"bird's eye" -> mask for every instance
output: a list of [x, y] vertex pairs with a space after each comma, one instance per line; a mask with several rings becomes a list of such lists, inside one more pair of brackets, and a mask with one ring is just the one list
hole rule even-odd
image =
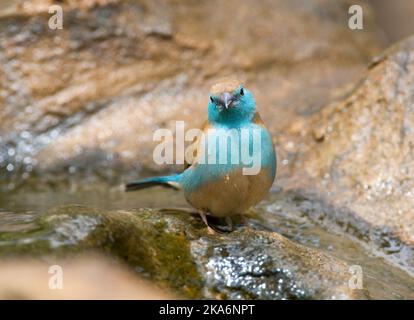
[[210, 100], [213, 104], [214, 102], [214, 100], [212, 96], [210, 96]]
[[244, 90], [242, 87], [240, 90], [240, 95], [244, 96], [242, 95], [244, 95]]

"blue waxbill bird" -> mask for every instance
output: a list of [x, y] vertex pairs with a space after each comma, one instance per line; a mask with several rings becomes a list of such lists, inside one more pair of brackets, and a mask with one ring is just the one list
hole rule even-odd
[[[256, 108], [256, 103], [252, 93], [248, 90], [237, 80], [226, 80], [211, 87], [208, 108], [208, 119], [202, 129], [204, 140], [199, 137], [197, 141], [197, 147], [194, 159], [183, 172], [166, 176], [152, 177], [126, 184], [126, 191], [136, 190], [159, 185], [183, 190], [186, 199], [199, 213], [209, 232], [213, 231], [208, 223], [206, 215], [217, 217], [226, 217], [227, 222], [231, 223], [230, 216], [242, 214], [259, 202], [265, 197], [272, 185], [276, 174], [276, 156], [271, 136], [261, 119]], [[254, 167], [259, 168], [248, 173], [244, 169]], [[223, 135], [229, 144], [220, 143]]]

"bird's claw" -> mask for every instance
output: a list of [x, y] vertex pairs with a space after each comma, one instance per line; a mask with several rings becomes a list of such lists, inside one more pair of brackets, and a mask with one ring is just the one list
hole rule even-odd
[[213, 225], [209, 223], [207, 218], [207, 214], [203, 212], [199, 212], [200, 216], [201, 216], [202, 220], [207, 227], [207, 230], [209, 234], [222, 234], [229, 233], [233, 231], [233, 223], [230, 217], [226, 217], [227, 228], [221, 228], [217, 226]]

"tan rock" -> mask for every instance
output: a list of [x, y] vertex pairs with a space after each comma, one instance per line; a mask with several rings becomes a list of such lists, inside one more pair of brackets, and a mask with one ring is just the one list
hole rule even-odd
[[[54, 258], [43, 259], [43, 261], [28, 259], [13, 259], [0, 262], [0, 299], [79, 299], [83, 300], [94, 299], [111, 299], [146, 300], [173, 299], [177, 298], [165, 289], [160, 288], [146, 280], [142, 280], [122, 266], [96, 255], [91, 257], [79, 257], [70, 259]], [[62, 274], [61, 282], [55, 279]], [[56, 266], [61, 269], [57, 270]]]
[[[209, 87], [221, 77], [230, 76], [241, 78], [254, 93], [263, 117], [275, 136], [276, 143], [283, 139], [284, 129], [298, 113], [312, 113], [330, 100], [333, 89], [341, 86], [358, 77], [365, 64], [378, 49], [380, 41], [374, 29], [369, 5], [364, 12], [365, 31], [351, 32], [342, 18], [350, 3], [343, 1], [311, 0], [305, 6], [284, 0], [256, 2], [251, 0], [198, 2], [190, 1], [63, 1], [64, 25], [63, 30], [48, 30], [48, 0], [34, 2], [24, 1], [21, 9], [17, 8], [14, 14], [22, 17], [17, 20], [8, 16], [0, 19], [0, 38], [2, 42], [1, 61], [0, 129], [2, 152], [6, 155], [2, 165], [13, 163], [16, 169], [20, 167], [67, 175], [68, 169], [87, 172], [88, 175], [111, 177], [110, 170], [133, 172], [132, 168], [143, 168], [158, 171], [175, 168], [156, 165], [152, 159], [152, 152], [156, 144], [152, 138], [155, 129], [161, 127], [174, 129], [174, 120], [185, 120], [187, 128], [199, 127], [205, 119]], [[11, 145], [15, 150], [12, 157], [6, 154]]]
[[[359, 237], [372, 241], [384, 252], [412, 270], [414, 263], [413, 245], [414, 241], [414, 152], [414, 111], [413, 107], [414, 85], [414, 38], [410, 37], [404, 41], [395, 45], [373, 61], [365, 78], [348, 97], [327, 107], [308, 124], [308, 138], [296, 164], [296, 171], [299, 176], [304, 173], [312, 178], [308, 185], [308, 190], [318, 190], [321, 197], [337, 209], [330, 212], [340, 224]], [[313, 138], [313, 142], [308, 141]]]

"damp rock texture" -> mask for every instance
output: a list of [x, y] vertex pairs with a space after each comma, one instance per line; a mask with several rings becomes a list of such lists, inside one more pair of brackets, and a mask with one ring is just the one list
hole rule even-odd
[[[205, 121], [209, 86], [224, 76], [239, 76], [255, 94], [262, 115], [280, 144], [284, 127], [298, 114], [309, 114], [319, 109], [339, 93], [338, 89], [357, 78], [372, 55], [378, 51], [380, 42], [368, 5], [364, 10], [364, 31], [352, 32], [345, 23], [350, 1], [311, 0], [305, 3], [285, 0], [256, 2], [251, 0], [211, 1], [178, 1], [156, 0], [123, 1], [111, 0], [92, 1], [11, 0], [0, 6], [0, 171], [12, 182], [8, 185], [11, 189], [34, 174], [49, 182], [80, 174], [92, 179], [121, 180], [121, 174], [137, 176], [140, 169], [156, 171], [175, 170], [171, 167], [154, 164], [152, 153], [157, 142], [152, 140], [154, 131], [160, 128], [175, 130], [175, 120], [185, 121], [186, 129], [197, 128]], [[53, 30], [48, 27], [50, 15], [47, 10], [52, 3], [63, 7], [63, 30]]]
[[94, 250], [127, 264], [140, 275], [151, 279], [161, 286], [168, 287], [182, 297], [192, 298], [237, 299], [364, 299], [369, 297], [369, 292], [353, 288], [350, 280], [352, 276], [348, 264], [323, 252], [297, 244], [274, 232], [240, 228], [233, 233], [220, 235], [208, 235], [204, 226], [198, 217], [185, 213], [163, 213], [153, 210], [112, 211], [104, 212], [92, 208], [80, 206], [59, 206], [40, 216], [31, 230], [24, 233], [2, 233], [0, 239], [0, 254], [3, 259], [9, 257], [41, 256], [51, 260]]
[[295, 243], [276, 233], [262, 231], [244, 230], [228, 236], [218, 238], [202, 238], [191, 243], [193, 255], [197, 257], [196, 262], [205, 281], [205, 285], [202, 292], [207, 298], [250, 299], [361, 299], [369, 297], [367, 292], [362, 290], [354, 290], [349, 285], [352, 275], [347, 264], [328, 255]]
[[389, 256], [395, 256], [400, 263], [412, 269], [414, 265], [413, 247], [414, 243], [414, 115], [414, 36], [395, 45], [373, 60], [365, 77], [350, 95], [338, 103], [334, 103], [326, 108], [311, 121], [306, 135], [312, 139], [298, 164], [299, 171], [304, 172], [312, 178], [311, 189], [318, 190], [321, 197], [335, 208], [330, 214], [350, 233], [368, 241], [372, 241]]

